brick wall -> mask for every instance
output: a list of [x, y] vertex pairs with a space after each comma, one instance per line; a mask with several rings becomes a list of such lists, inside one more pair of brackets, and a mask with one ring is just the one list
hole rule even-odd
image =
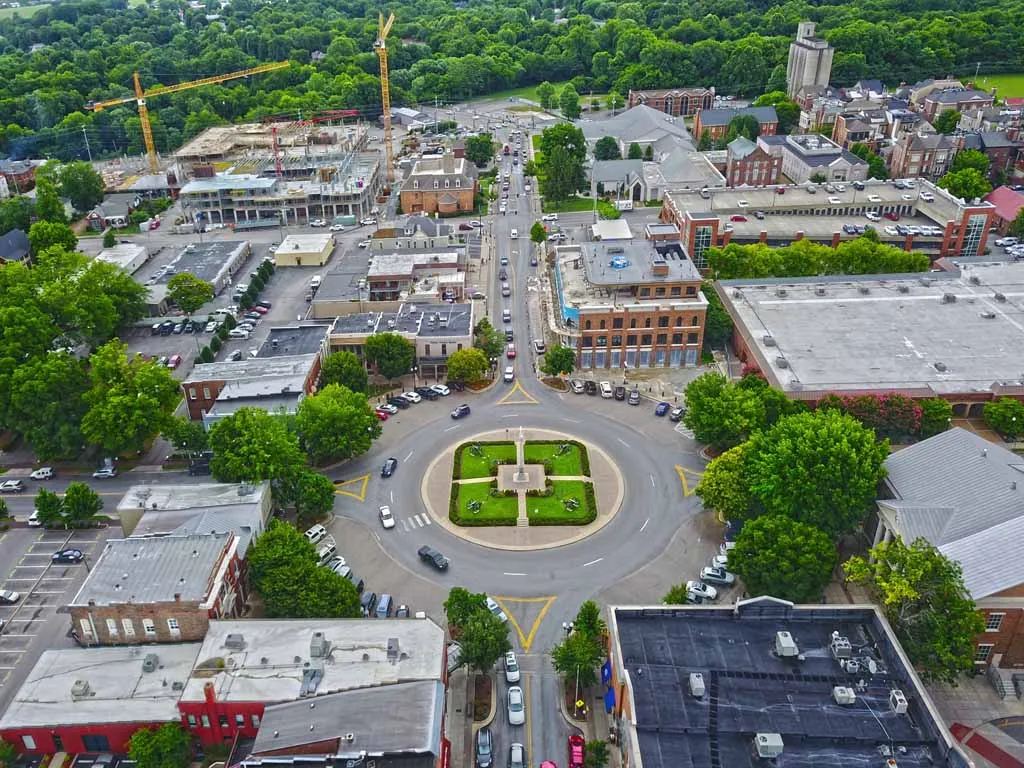
[[[1024, 609], [1012, 608], [983, 608], [982, 612], [987, 624], [998, 622], [998, 629], [985, 631], [975, 639], [977, 648], [987, 645], [992, 646], [987, 658], [990, 662], [996, 655], [1002, 655], [1000, 666], [1004, 668], [1024, 667]], [[1002, 614], [1001, 620], [998, 614]]]
[[[186, 601], [172, 601], [156, 603], [127, 603], [98, 606], [72, 606], [68, 608], [74, 629], [83, 642], [90, 642], [105, 645], [129, 645], [150, 642], [191, 642], [203, 640], [207, 631], [210, 618], [209, 611], [201, 607], [198, 602]], [[152, 632], [146, 632], [146, 622], [152, 622]], [[111, 631], [108, 619], [114, 622], [115, 635]], [[177, 621], [178, 633], [173, 632], [171, 625]]]

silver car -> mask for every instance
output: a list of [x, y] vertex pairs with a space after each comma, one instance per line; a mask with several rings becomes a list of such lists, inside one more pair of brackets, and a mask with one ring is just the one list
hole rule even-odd
[[523, 744], [517, 742], [510, 745], [508, 763], [508, 768], [526, 768], [526, 764], [525, 749]]
[[510, 725], [523, 725], [525, 722], [525, 711], [523, 693], [522, 688], [518, 686], [511, 686], [508, 691], [508, 720]]

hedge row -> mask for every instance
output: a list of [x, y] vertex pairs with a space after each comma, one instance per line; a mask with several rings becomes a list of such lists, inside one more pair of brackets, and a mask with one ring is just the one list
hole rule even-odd
[[575, 517], [570, 519], [564, 518], [530, 518], [530, 526], [586, 525], [591, 523], [597, 518], [597, 512], [596, 499], [593, 487], [593, 483], [584, 483], [584, 491], [587, 507], [585, 517], [579, 518]]
[[[458, 497], [459, 485], [452, 484], [450, 493], [449, 510], [449, 518], [452, 523], [464, 527], [515, 526], [517, 521], [514, 517], [509, 519], [493, 518], [486, 517], [482, 518], [475, 516], [467, 515], [464, 519], [460, 514], [458, 507]], [[492, 484], [496, 487], [496, 482]]]
[[528, 497], [550, 497], [554, 492], [553, 486], [554, 484], [550, 477], [545, 477], [545, 490], [527, 490], [525, 495]]
[[[586, 447], [580, 441], [568, 439], [570, 440], [528, 440], [527, 443], [534, 445], [552, 445], [559, 446], [565, 444], [577, 447], [579, 451], [581, 468], [583, 475], [590, 476], [590, 470], [589, 453]], [[545, 461], [545, 471], [550, 473], [550, 469]]]
[[[460, 444], [456, 449], [454, 453], [454, 463], [452, 473], [453, 480], [458, 480], [462, 479], [461, 474], [461, 459], [463, 451], [468, 450], [475, 445], [485, 446], [503, 444], [507, 444], [511, 441], [505, 440], [499, 440], [497, 441], [489, 441], [469, 442]], [[508, 463], [515, 463], [514, 460]]]

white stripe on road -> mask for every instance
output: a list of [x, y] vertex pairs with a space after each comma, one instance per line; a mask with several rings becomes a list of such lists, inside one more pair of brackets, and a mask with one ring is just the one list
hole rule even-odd
[[528, 575], [526, 573], [512, 572], [506, 572], [502, 574], [505, 576], [524, 576]]
[[408, 455], [405, 457], [405, 461], [408, 461], [412, 456], [414, 452], [415, 451], [410, 451]]
[[405, 519], [401, 519], [401, 523], [403, 528], [403, 530], [407, 531], [410, 530], [410, 527], [407, 520]]
[[640, 530], [642, 533], [649, 523], [649, 519], [650, 518], [646, 519], [642, 526]]
[[425, 525], [429, 525], [428, 526], [432, 524], [430, 516], [428, 514], [424, 514], [423, 516], [425, 524]]
[[629, 448], [630, 448], [629, 444], [621, 438], [617, 438], [617, 440], [628, 449]]
[[587, 567], [594, 564], [601, 562], [604, 558], [602, 557], [603, 558], [598, 558], [589, 562], [585, 563], [584, 563], [582, 567]]
[[459, 425], [455, 425], [451, 427], [445, 429], [444, 432], [448, 432], [457, 429]]
[[653, 474], [649, 475], [652, 487], [655, 487], [655, 480]]
[[506, 414], [501, 416], [502, 419], [509, 418], [515, 418], [519, 416], [520, 415], [516, 413], [514, 414]]
[[413, 516], [413, 519], [418, 527], [423, 527], [423, 523], [420, 515], [418, 514], [417, 514]]

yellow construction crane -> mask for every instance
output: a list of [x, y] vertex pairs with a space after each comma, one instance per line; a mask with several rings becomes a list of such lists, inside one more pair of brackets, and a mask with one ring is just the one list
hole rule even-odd
[[289, 66], [289, 62], [285, 61], [263, 65], [227, 74], [214, 76], [168, 86], [157, 85], [143, 92], [138, 72], [133, 73], [135, 95], [131, 96], [97, 102], [91, 102], [86, 105], [88, 109], [99, 111], [105, 108], [134, 101], [137, 103], [143, 136], [150, 167], [153, 173], [160, 172], [146, 104], [147, 98], [181, 91], [283, 68]]
[[395, 16], [393, 12], [385, 23], [383, 13], [379, 13], [379, 27], [378, 36], [374, 45], [379, 58], [384, 128], [384, 134], [386, 165], [386, 178], [389, 185], [394, 181], [395, 176], [393, 163], [392, 134], [390, 107], [389, 78], [386, 39], [395, 20]]

